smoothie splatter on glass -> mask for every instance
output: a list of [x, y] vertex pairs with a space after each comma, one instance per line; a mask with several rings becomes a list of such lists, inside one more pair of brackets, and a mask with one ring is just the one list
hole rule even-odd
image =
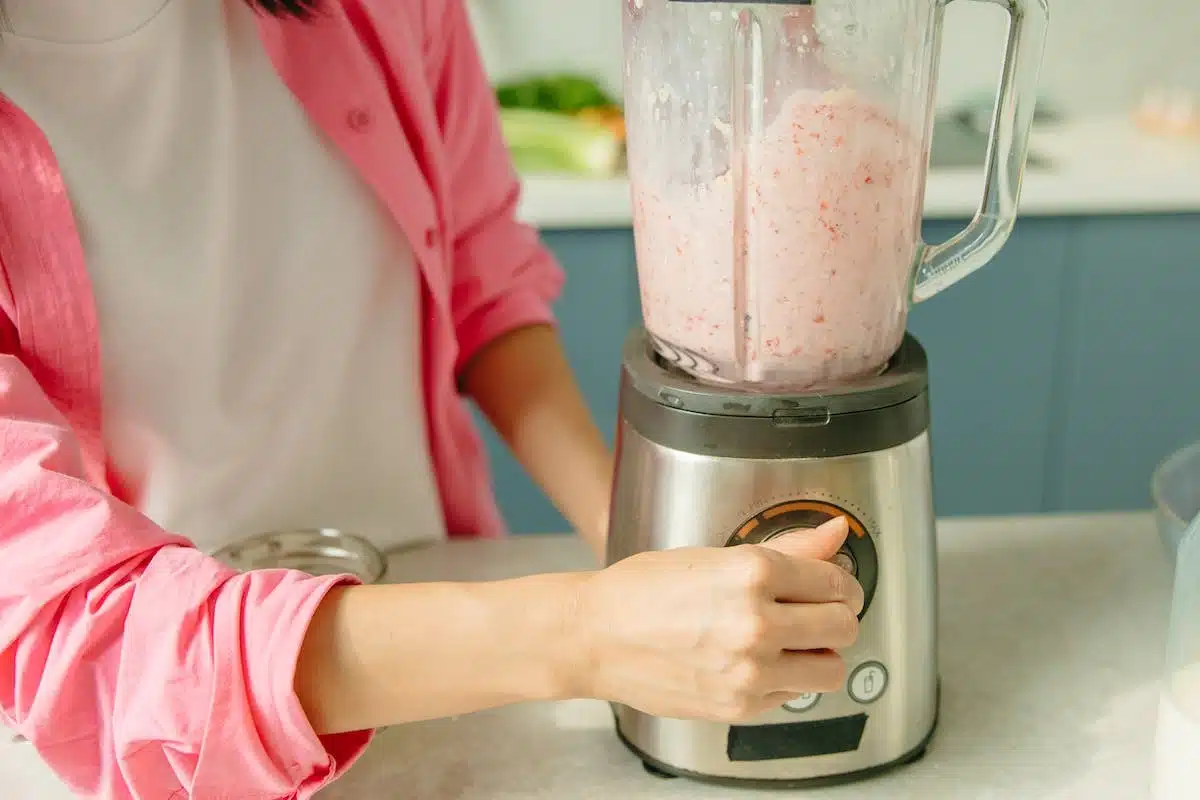
[[637, 257], [645, 323], [663, 353], [694, 374], [711, 381], [757, 383], [764, 388], [813, 389], [879, 373], [897, 349], [904, 333], [910, 279], [918, 245], [925, 158], [919, 136], [913, 136], [856, 91], [808, 91], [794, 93], [746, 150], [742, 193], [730, 171], [699, 185], [656, 184], [652, 175], [634, 173], [633, 194]]

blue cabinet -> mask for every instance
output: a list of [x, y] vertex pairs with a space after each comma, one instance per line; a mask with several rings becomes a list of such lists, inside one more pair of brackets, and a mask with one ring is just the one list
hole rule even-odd
[[[935, 496], [938, 514], [947, 515], [1035, 512], [1043, 508], [1059, 320], [1062, 305], [1066, 260], [1067, 222], [1051, 219], [1020, 220], [1006, 246], [992, 262], [964, 280], [911, 310], [909, 329], [923, 344], [929, 356]], [[931, 242], [941, 242], [961, 230], [966, 222], [926, 223], [924, 237]]]
[[[1142, 217], [1023, 218], [996, 259], [974, 275], [912, 310], [909, 329], [925, 344], [931, 362], [935, 492], [939, 514], [952, 515], [1146, 508], [1150, 473], [1165, 455], [1200, 434], [1200, 215]], [[568, 271], [567, 286], [557, 310], [568, 354], [595, 418], [610, 436], [616, 415], [620, 349], [626, 332], [640, 321], [632, 233], [622, 230], [549, 231], [544, 237]], [[494, 434], [484, 425], [501, 507], [512, 529], [523, 532], [563, 531], [567, 524], [529, 480]], [[925, 238], [934, 243], [955, 234], [965, 221], [926, 223]]]
[[[549, 231], [542, 237], [567, 270], [568, 280], [556, 310], [567, 355], [594, 417], [611, 440], [616, 418], [621, 350], [626, 333], [641, 320], [631, 230]], [[503, 516], [512, 530], [524, 533], [562, 532], [569, 529], [564, 519], [523, 471], [494, 431], [479, 417], [493, 470], [494, 485]]]
[[1149, 505], [1149, 478], [1155, 466], [1174, 449], [1200, 438], [1200, 215], [1157, 216], [1080, 219], [1071, 244], [1070, 266], [1062, 321], [1064, 354], [1056, 397], [1047, 508], [1061, 510], [1103, 510], [1141, 508]]

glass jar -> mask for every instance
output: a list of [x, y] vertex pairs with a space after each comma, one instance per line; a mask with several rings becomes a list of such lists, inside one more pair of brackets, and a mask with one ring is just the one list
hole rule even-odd
[[1166, 663], [1160, 702], [1155, 757], [1153, 800], [1192, 800], [1200, 795], [1200, 516], [1196, 516], [1186, 532], [1177, 551]]

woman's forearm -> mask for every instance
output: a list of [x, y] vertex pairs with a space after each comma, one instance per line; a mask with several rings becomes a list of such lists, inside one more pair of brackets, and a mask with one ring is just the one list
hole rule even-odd
[[583, 668], [580, 655], [586, 650], [575, 639], [574, 606], [583, 574], [557, 574], [486, 583], [435, 583], [344, 587], [331, 591], [313, 617], [297, 663], [294, 688], [315, 730], [323, 735], [456, 715], [522, 701], [560, 699], [576, 695]]
[[556, 331], [545, 325], [514, 330], [482, 349], [466, 370], [463, 383], [526, 470], [598, 555], [603, 555], [606, 533], [613, 462], [611, 452], [592, 418], [570, 368]]
[[[584, 647], [578, 640], [574, 605], [585, 573], [538, 576], [490, 583], [434, 583], [344, 587], [330, 591], [312, 620], [298, 660], [294, 684], [301, 703], [318, 734], [329, 734], [462, 714], [516, 702], [576, 697], [585, 678]], [[612, 458], [584, 403], [554, 330], [544, 326], [515, 330], [485, 347], [467, 368], [463, 383], [520, 461], [595, 552], [603, 552]]]

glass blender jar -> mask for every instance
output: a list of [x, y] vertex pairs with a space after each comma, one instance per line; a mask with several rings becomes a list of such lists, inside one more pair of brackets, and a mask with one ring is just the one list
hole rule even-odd
[[1012, 229], [1026, 156], [1048, 14], [1046, 0], [994, 0], [1010, 13], [1008, 42], [986, 161], [986, 186], [978, 212], [967, 228], [943, 245], [927, 246], [920, 236], [944, 0], [762, 0], [746, 3], [699, 0], [627, 0], [624, 15], [626, 113], [636, 252], [645, 325], [659, 355], [702, 381], [766, 391], [817, 389], [879, 374], [902, 342], [909, 303], [925, 300], [982, 266], [1000, 249]]
[[1153, 784], [1153, 800], [1184, 800], [1195, 797], [1200, 779], [1200, 640], [1200, 516], [1196, 516], [1184, 534], [1177, 550], [1165, 672], [1160, 699]]

